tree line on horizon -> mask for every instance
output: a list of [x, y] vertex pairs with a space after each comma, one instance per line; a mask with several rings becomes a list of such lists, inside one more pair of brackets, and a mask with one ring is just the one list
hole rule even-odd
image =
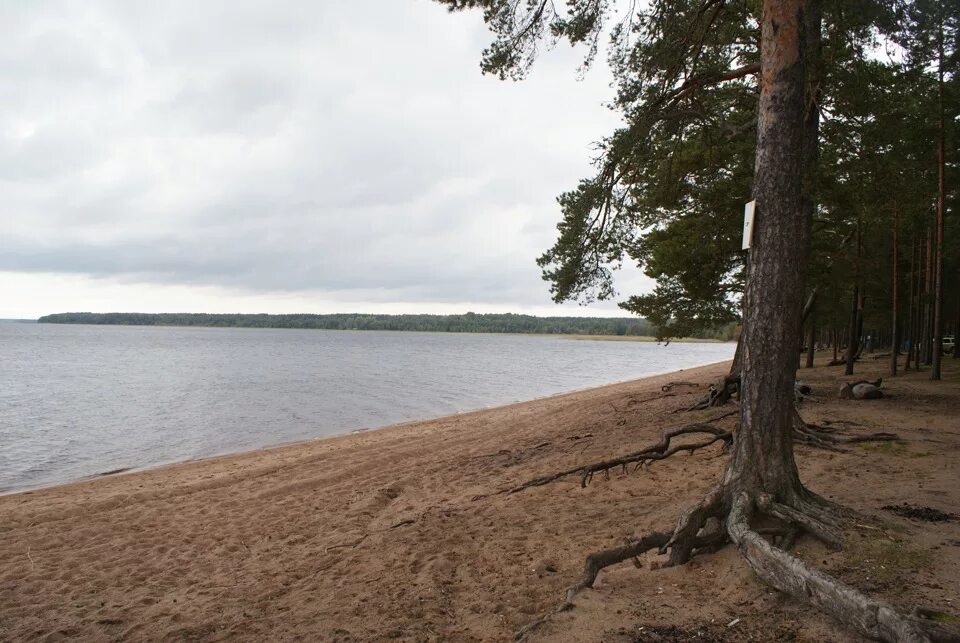
[[[485, 314], [471, 313], [451, 315], [409, 314], [398, 315], [380, 314], [277, 314], [137, 313], [106, 313], [71, 312], [46, 315], [37, 320], [41, 323], [111, 325], [181, 326], [355, 330], [485, 333], [552, 334], [619, 336], [654, 336], [655, 327], [645, 319], [630, 318], [560, 317], [541, 317], [518, 314]], [[725, 326], [700, 330], [694, 337], [702, 339], [733, 339], [735, 327]]]

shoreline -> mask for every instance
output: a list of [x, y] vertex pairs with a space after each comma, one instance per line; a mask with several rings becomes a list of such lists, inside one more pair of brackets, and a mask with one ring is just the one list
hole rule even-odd
[[[616, 387], [628, 384], [642, 384], [649, 380], [675, 374], [713, 368], [722, 364], [729, 364], [731, 360], [722, 360], [688, 368], [655, 373], [638, 378], [621, 380], [598, 386], [585, 387], [508, 403], [481, 407], [451, 414], [411, 420], [391, 424], [353, 429], [339, 433], [292, 441], [276, 443], [239, 451], [229, 451], [196, 458], [138, 466], [124, 467], [117, 469], [94, 473], [72, 480], [46, 485], [6, 490], [0, 489], [0, 499], [21, 494], [30, 494], [50, 489], [94, 482], [104, 479], [159, 471], [179, 466], [210, 462], [235, 457], [240, 457], [266, 451], [310, 445], [325, 441], [345, 438], [356, 435], [369, 434], [432, 422], [440, 422], [501, 409], [508, 409], [537, 402]], [[418, 331], [395, 331], [399, 332], [420, 332]]]
[[[718, 444], [638, 470], [613, 470], [584, 486], [576, 474], [515, 494], [497, 493], [528, 481], [630, 453], [659, 441], [663, 430], [706, 421], [728, 431], [736, 428], [735, 407], [683, 413], [729, 366], [720, 363], [429, 420], [82, 481], [0, 497], [0, 640], [272, 640], [480, 642], [509, 640], [517, 630], [556, 607], [566, 588], [582, 576], [585, 554], [622, 544], [626, 538], [669, 528], [684, 509], [697, 503], [723, 473], [728, 457]], [[808, 538], [797, 540], [796, 555], [904, 612], [923, 604], [954, 613], [960, 603], [960, 493], [954, 476], [960, 452], [955, 410], [960, 397], [960, 364], [947, 360], [944, 382], [931, 382], [925, 370], [883, 380], [886, 398], [864, 402], [837, 399], [842, 368], [801, 369], [818, 403], [801, 405], [803, 419], [853, 436], [880, 431], [898, 432], [900, 442], [855, 444], [843, 452], [795, 448], [800, 475], [811, 490], [858, 512], [865, 526], [846, 533], [850, 546], [837, 553]], [[728, 547], [667, 569], [655, 552], [603, 571], [593, 589], [578, 595], [575, 608], [559, 614], [531, 636], [531, 641], [625, 641], [639, 631], [670, 631], [681, 639], [863, 642], [813, 608], [787, 599], [759, 584], [734, 547]], [[875, 379], [887, 370], [882, 360], [865, 360], [857, 365], [857, 377]], [[932, 523], [913, 517], [912, 509], [935, 509], [958, 518]]]

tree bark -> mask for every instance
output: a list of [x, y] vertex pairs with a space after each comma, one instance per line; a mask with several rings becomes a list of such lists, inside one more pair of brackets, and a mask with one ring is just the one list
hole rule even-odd
[[908, 285], [909, 289], [908, 295], [907, 316], [907, 322], [908, 326], [906, 330], [907, 348], [904, 370], [905, 372], [910, 370], [911, 359], [915, 342], [914, 297], [914, 275], [916, 267], [916, 242], [911, 239], [911, 246], [910, 269]]
[[899, 290], [899, 250], [898, 246], [899, 208], [895, 201], [893, 210], [892, 241], [893, 248], [892, 267], [892, 312], [891, 335], [891, 352], [889, 372], [891, 376], [896, 376], [898, 371], [899, 339], [900, 334], [898, 310], [899, 302], [898, 298]]
[[960, 294], [958, 294], [956, 316], [953, 333], [954, 337], [953, 359], [960, 359], [960, 352], [956, 345], [956, 340], [959, 335], [960, 337]]
[[860, 290], [860, 261], [862, 249], [862, 226], [861, 219], [858, 215], [856, 231], [855, 266], [853, 297], [849, 331], [849, 337], [845, 359], [846, 363], [845, 374], [851, 376], [854, 372], [854, 363], [859, 354], [862, 319], [862, 296]]
[[944, 106], [944, 34], [942, 8], [942, 4], [938, 38], [938, 183], [938, 193], [936, 211], [934, 259], [934, 283], [931, 369], [930, 378], [934, 380], [941, 380], [941, 366], [943, 345], [942, 320], [943, 286], [942, 281], [945, 198], [945, 129]]
[[851, 375], [854, 373], [854, 363], [859, 351], [859, 313], [860, 299], [859, 284], [855, 282], [853, 290], [850, 318], [848, 333], [849, 333], [845, 356], [845, 375]]
[[933, 314], [932, 306], [933, 280], [933, 256], [935, 252], [933, 227], [928, 224], [927, 233], [925, 260], [925, 266], [926, 270], [924, 288], [923, 307], [923, 336], [921, 350], [923, 364], [928, 366], [932, 364], [932, 352]]
[[753, 196], [757, 203], [753, 246], [750, 251], [750, 274], [745, 291], [746, 303], [742, 342], [744, 346], [741, 391], [741, 423], [732, 457], [725, 473], [724, 487], [757, 493], [762, 490], [784, 499], [793, 499], [802, 489], [793, 453], [792, 422], [797, 361], [795, 351], [801, 337], [801, 309], [809, 247], [812, 210], [802, 202], [802, 173], [804, 166], [804, 13], [805, 0], [764, 0], [762, 14], [760, 94], [758, 110], [758, 132]]
[[925, 326], [923, 312], [923, 288], [924, 242], [922, 235], [918, 242], [917, 267], [915, 279], [916, 287], [915, 319], [916, 323], [913, 341], [914, 347], [914, 363], [916, 370], [920, 370], [923, 343], [925, 332]]

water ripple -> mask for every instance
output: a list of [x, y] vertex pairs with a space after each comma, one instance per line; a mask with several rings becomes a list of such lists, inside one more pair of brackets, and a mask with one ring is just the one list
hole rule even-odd
[[59, 483], [116, 469], [137, 468], [349, 432], [354, 430], [492, 406], [729, 359], [734, 346], [726, 344], [670, 344], [667, 348], [650, 343], [585, 341], [535, 336], [293, 330], [79, 326], [0, 323], [0, 490], [16, 490]]

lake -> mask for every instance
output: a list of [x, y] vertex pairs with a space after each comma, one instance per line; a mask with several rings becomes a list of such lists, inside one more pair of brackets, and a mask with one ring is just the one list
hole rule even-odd
[[119, 469], [136, 469], [489, 407], [731, 359], [735, 344], [592, 341], [545, 336], [314, 330], [100, 326], [0, 323], [0, 493], [60, 483]]

